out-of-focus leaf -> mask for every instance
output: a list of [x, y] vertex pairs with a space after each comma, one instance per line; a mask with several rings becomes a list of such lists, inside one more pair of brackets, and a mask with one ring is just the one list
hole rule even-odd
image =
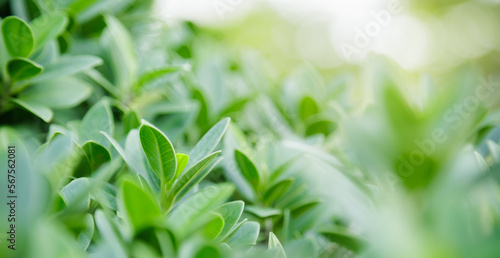
[[94, 187], [92, 190], [91, 197], [100, 203], [100, 204], [105, 206], [115, 211], [118, 210], [116, 198], [116, 188], [112, 185], [108, 183], [103, 183], [98, 186], [99, 187]]
[[214, 240], [221, 232], [221, 231], [225, 225], [224, 219], [221, 216], [217, 214], [211, 214], [213, 218], [211, 219], [203, 229], [203, 230], [202, 234], [207, 238], [211, 240]]
[[280, 216], [282, 213], [280, 209], [278, 209], [267, 207], [263, 207], [252, 205], [247, 205], [244, 210], [255, 215], [258, 217], [262, 218], [266, 218], [276, 216]]
[[82, 225], [83, 227], [79, 234], [78, 235], [77, 241], [80, 246], [83, 250], [87, 250], [88, 246], [89, 246], [93, 236], [94, 232], [95, 225], [94, 224], [94, 220], [91, 214], [86, 214], [83, 221]]
[[294, 179], [293, 178], [289, 178], [278, 182], [271, 186], [264, 192], [263, 199], [265, 203], [270, 204], [277, 199], [283, 196], [290, 188], [293, 184], [294, 183]]
[[18, 99], [25, 103], [37, 104], [40, 106], [44, 106], [56, 109], [70, 108], [79, 104], [88, 98], [91, 93], [91, 86], [82, 81], [72, 77], [61, 77], [53, 80], [35, 84], [22, 91], [19, 95]]
[[227, 200], [234, 190], [234, 187], [230, 184], [220, 184], [218, 185], [205, 187], [182, 202], [168, 215], [167, 220], [168, 225], [178, 234], [185, 236], [198, 227], [207, 223], [211, 219], [207, 216], [209, 211], [226, 200]]
[[104, 62], [99, 57], [82, 55], [80, 56], [76, 56], [64, 55], [54, 62], [49, 64], [44, 67], [44, 71], [38, 76], [30, 80], [31, 83], [44, 81], [45, 80], [51, 80], [58, 77], [72, 75], [84, 71], [91, 69], [91, 68], [102, 64]]
[[176, 171], [177, 163], [175, 151], [171, 142], [160, 130], [149, 125], [143, 124], [140, 128], [139, 132], [141, 144], [149, 164], [158, 178], [160, 178], [162, 182], [167, 182], [174, 178]]
[[7, 71], [12, 81], [18, 81], [28, 79], [37, 75], [44, 70], [42, 66], [28, 59], [24, 58], [15, 58], [10, 60], [7, 64]]
[[226, 239], [235, 229], [235, 227], [242, 214], [244, 207], [244, 201], [233, 201], [235, 202], [230, 202], [220, 206], [213, 212], [220, 214], [224, 221], [224, 225], [220, 232], [215, 241], [222, 241]]
[[146, 74], [142, 75], [138, 82], [138, 87], [141, 87], [148, 83], [152, 81], [160, 78], [173, 72], [180, 70], [183, 67], [179, 66], [168, 66], [170, 67], [165, 67], [151, 71], [146, 72]]
[[212, 246], [207, 245], [207, 246], [202, 247], [196, 254], [194, 257], [195, 258], [204, 258], [208, 257], [213, 258], [217, 258], [222, 257], [222, 256], [218, 250], [218, 249]]
[[2, 30], [3, 38], [5, 46], [9, 53], [13, 57], [28, 57], [32, 52], [34, 45], [33, 33], [32, 30], [28, 24], [22, 20], [14, 16], [11, 16], [4, 19], [2, 23]]
[[357, 253], [363, 249], [367, 245], [366, 241], [360, 238], [346, 234], [330, 228], [326, 228], [324, 229], [320, 229], [320, 231], [319, 232], [327, 237], [332, 241], [337, 243]]
[[224, 118], [210, 129], [198, 142], [189, 154], [190, 158], [187, 167], [189, 168], [200, 161], [201, 159], [205, 157], [209, 154], [215, 149], [225, 133], [230, 122], [230, 118]]
[[296, 258], [311, 257], [315, 257], [315, 252], [314, 243], [309, 239], [298, 239], [285, 244], [284, 249], [286, 254], [288, 258]]
[[134, 231], [136, 233], [145, 228], [151, 226], [153, 226], [161, 220], [161, 212], [157, 202], [156, 203], [152, 196], [146, 192], [140, 187], [134, 183], [126, 179], [122, 184], [119, 193], [119, 206], [126, 215], [126, 219]]
[[285, 252], [279, 240], [273, 232], [270, 232], [269, 235], [268, 247], [269, 251], [273, 251], [272, 253], [278, 256], [273, 256], [276, 257], [280, 257], [285, 258], [287, 257]]
[[32, 21], [30, 24], [33, 31], [34, 39], [34, 52], [40, 49], [46, 44], [50, 41], [57, 38], [57, 36], [61, 35], [67, 26], [68, 24], [68, 19], [66, 15], [62, 12], [54, 12], [50, 13], [43, 14]]
[[129, 131], [138, 127], [141, 125], [140, 119], [138, 114], [134, 111], [130, 111], [126, 113], [123, 118], [123, 123], [125, 128], [125, 132], [129, 132]]
[[105, 147], [109, 147], [110, 145], [108, 139], [100, 133], [101, 131], [107, 133], [108, 135], [112, 135], [114, 131], [114, 125], [112, 113], [107, 100], [101, 100], [89, 109], [81, 121], [79, 133], [80, 137], [80, 143], [84, 143], [88, 141], [94, 141], [101, 145]]
[[105, 20], [107, 27], [103, 33], [102, 41], [110, 55], [111, 66], [115, 80], [115, 84], [122, 89], [128, 89], [132, 87], [137, 77], [137, 62], [133, 42], [129, 33], [126, 29], [117, 19], [110, 15], [106, 15]]
[[60, 195], [66, 204], [68, 206], [72, 208], [83, 209], [87, 209], [90, 203], [89, 182], [88, 178], [79, 178], [72, 181], [60, 190]]
[[234, 154], [236, 162], [240, 170], [246, 179], [248, 181], [255, 191], [257, 191], [260, 185], [260, 175], [256, 167], [252, 161], [242, 152], [236, 149], [235, 150]]
[[39, 117], [46, 122], [50, 122], [53, 116], [53, 111], [49, 108], [46, 106], [35, 103], [29, 100], [25, 101], [17, 99], [11, 99], [11, 101], [19, 105]]
[[101, 165], [111, 160], [111, 158], [110, 154], [106, 148], [105, 148], [101, 145], [93, 141], [87, 141], [82, 147], [82, 149], [85, 153], [86, 158], [89, 162], [90, 168], [93, 171], [97, 170]]
[[309, 96], [305, 96], [301, 101], [299, 109], [300, 117], [303, 121], [305, 120], [309, 117], [318, 113], [319, 111], [318, 105], [317, 104], [315, 100]]
[[111, 246], [112, 254], [113, 257], [127, 257], [127, 255], [122, 240], [116, 231], [116, 227], [112, 224], [114, 223], [108, 219], [102, 210], [97, 210], [94, 215], [95, 223], [100, 235], [101, 235], [105, 242]]
[[249, 222], [245, 222], [235, 233], [228, 242], [229, 245], [234, 248], [248, 248], [254, 245], [256, 245], [260, 230], [260, 224], [256, 222], [251, 221]]

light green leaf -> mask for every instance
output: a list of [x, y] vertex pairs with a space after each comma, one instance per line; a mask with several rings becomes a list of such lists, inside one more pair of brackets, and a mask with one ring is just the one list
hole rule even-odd
[[86, 55], [76, 56], [65, 55], [60, 57], [57, 61], [51, 63], [45, 66], [43, 73], [29, 81], [31, 83], [36, 82], [40, 82], [46, 80], [51, 80], [55, 78], [59, 77], [63, 75], [67, 76], [91, 69], [91, 68], [102, 64], [104, 62], [99, 57], [91, 56], [84, 56]]
[[114, 130], [114, 126], [113, 117], [108, 101], [104, 100], [101, 100], [89, 109], [83, 118], [80, 125], [79, 132], [80, 143], [84, 143], [91, 140], [107, 148], [110, 146], [109, 141], [100, 133], [101, 131], [106, 133], [109, 135], [113, 135]]
[[308, 96], [307, 96], [302, 99], [299, 109], [300, 117], [303, 120], [305, 120], [311, 116], [317, 114], [319, 111], [318, 105], [317, 105], [315, 100], [312, 97]]
[[[198, 175], [222, 152], [218, 151], [206, 157], [200, 161], [192, 167], [185, 173], [180, 176], [173, 186], [171, 192], [169, 193], [169, 197], [173, 202], [176, 199], [183, 197], [180, 193], [181, 191], [185, 194], [190, 189], [194, 186], [193, 181], [195, 178], [199, 179]], [[205, 171], [206, 175], [211, 171]]]
[[44, 14], [34, 19], [30, 24], [33, 31], [34, 39], [34, 52], [42, 48], [46, 44], [50, 41], [57, 38], [57, 36], [61, 35], [67, 26], [69, 21], [66, 15], [62, 12], [53, 12]]
[[110, 15], [106, 15], [105, 20], [107, 27], [101, 37], [101, 41], [109, 53], [111, 62], [111, 66], [115, 80], [115, 84], [122, 89], [129, 89], [134, 83], [137, 77], [137, 59], [135, 53], [135, 49], [131, 37], [126, 29], [117, 19]]
[[127, 257], [124, 245], [122, 240], [116, 231], [116, 226], [108, 218], [102, 210], [96, 210], [94, 217], [97, 229], [98, 229], [99, 233], [102, 237], [103, 241], [111, 246], [112, 253], [112, 257]]
[[210, 129], [201, 139], [192, 150], [189, 154], [190, 159], [187, 166], [188, 168], [195, 164], [205, 157], [215, 149], [225, 133], [230, 122], [230, 118], [224, 118]]
[[284, 250], [279, 240], [273, 232], [270, 232], [269, 234], [268, 249], [271, 250], [278, 250], [272, 253], [276, 253], [277, 256], [273, 256], [275, 257], [279, 257], [286, 258], [286, 255]]
[[88, 178], [79, 178], [72, 181], [60, 190], [59, 194], [62, 198], [66, 204], [68, 206], [72, 208], [82, 209], [83, 210], [88, 209], [90, 203], [89, 182]]
[[235, 188], [230, 184], [222, 184], [206, 187], [197, 192], [182, 202], [168, 215], [167, 220], [168, 225], [178, 234], [182, 236], [186, 236], [192, 231], [205, 224], [210, 220], [209, 211], [222, 203], [229, 198]]
[[145, 74], [141, 76], [138, 83], [138, 87], [141, 87], [153, 80], [155, 80], [161, 77], [169, 74], [176, 71], [180, 70], [183, 66], [167, 66], [169, 67], [165, 67], [151, 71], [146, 72]]
[[94, 224], [94, 220], [91, 214], [86, 214], [83, 219], [82, 224], [83, 227], [78, 236], [77, 241], [80, 246], [83, 250], [87, 250], [88, 247], [92, 239], [94, 232], [94, 228], [95, 228]]
[[15, 58], [10, 60], [7, 64], [7, 71], [12, 81], [18, 81], [28, 79], [37, 75], [44, 70], [42, 66], [28, 59], [24, 58]]
[[222, 241], [228, 237], [235, 229], [235, 227], [239, 220], [243, 212], [244, 206], [244, 201], [233, 201], [235, 202], [230, 202], [222, 205], [215, 209], [214, 212], [220, 214], [224, 221], [224, 225], [220, 232], [215, 241]]
[[135, 233], [149, 226], [154, 226], [161, 218], [161, 212], [157, 202], [156, 203], [152, 196], [146, 192], [140, 187], [134, 183], [126, 179], [122, 184], [119, 193], [119, 208], [126, 214], [126, 218]]
[[276, 183], [268, 188], [264, 193], [263, 197], [263, 201], [268, 204], [270, 204], [284, 195], [290, 188], [293, 184], [295, 179], [291, 178], [290, 179], [286, 179]]
[[225, 225], [224, 220], [220, 215], [216, 214], [211, 214], [212, 218], [205, 226], [202, 230], [202, 235], [211, 240], [214, 240], [221, 232], [221, 231]]
[[94, 187], [92, 190], [91, 197], [101, 204], [101, 205], [109, 208], [115, 211], [117, 211], [118, 210], [116, 198], [116, 188], [112, 185], [108, 183], [104, 182], [101, 182], [99, 186], [100, 187]]
[[245, 207], [245, 211], [253, 214], [260, 218], [266, 218], [276, 216], [280, 216], [282, 213], [283, 212], [279, 209], [267, 207], [263, 207], [252, 205], [248, 205]]
[[252, 221], [248, 221], [250, 222], [245, 222], [235, 233], [228, 242], [229, 245], [234, 248], [248, 248], [256, 244], [260, 231], [260, 224], [256, 222]]
[[187, 164], [189, 160], [189, 156], [187, 154], [177, 153], [176, 152], [177, 165], [176, 174], [174, 178], [175, 179], [176, 179], [181, 175]]
[[33, 33], [30, 27], [27, 23], [20, 19], [13, 16], [11, 16], [4, 19], [2, 23], [2, 31], [4, 43], [7, 50], [12, 57], [28, 57], [32, 52], [34, 45]]
[[161, 179], [161, 182], [167, 182], [174, 178], [176, 171], [177, 163], [175, 151], [171, 142], [161, 131], [154, 127], [149, 125], [143, 124], [140, 128], [139, 132], [141, 144], [149, 164], [156, 176]]
[[257, 191], [259, 187], [260, 183], [260, 175], [256, 167], [252, 161], [242, 152], [236, 149], [234, 153], [236, 162], [240, 170], [246, 179], [248, 181], [255, 191]]
[[56, 109], [70, 108], [79, 104], [88, 98], [91, 93], [91, 86], [82, 81], [72, 77], [62, 77], [50, 81], [46, 81], [42, 83], [38, 83], [27, 88], [19, 94], [19, 100], [20, 100], [26, 103], [35, 103], [41, 106], [44, 106]]
[[39, 104], [28, 99], [28, 100], [11, 99], [11, 101], [19, 105], [39, 117], [46, 122], [50, 122], [53, 116], [53, 112], [49, 107]]

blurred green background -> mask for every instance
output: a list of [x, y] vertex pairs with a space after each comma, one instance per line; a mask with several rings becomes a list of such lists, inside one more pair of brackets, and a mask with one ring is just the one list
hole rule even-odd
[[9, 250], [8, 191], [11, 184], [6, 172], [1, 173], [0, 257], [366, 257], [395, 258], [500, 257], [500, 129], [499, 96], [500, 78], [500, 2], [495, 0], [460, 1], [394, 0], [309, 1], [175, 0], [0, 0], [2, 32], [0, 43], [0, 162], [3, 172], [8, 168], [8, 146], [16, 146], [16, 250]]

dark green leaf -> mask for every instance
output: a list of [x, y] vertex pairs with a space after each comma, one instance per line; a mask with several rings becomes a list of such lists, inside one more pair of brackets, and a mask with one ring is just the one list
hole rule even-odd
[[235, 154], [234, 152], [236, 162], [240, 170], [246, 179], [256, 192], [259, 187], [260, 183], [260, 175], [256, 167], [252, 161], [243, 153], [235, 148]]
[[12, 81], [18, 81], [28, 79], [37, 75], [42, 72], [43, 68], [42, 66], [28, 59], [24, 58], [15, 58], [10, 60], [7, 64], [7, 70]]

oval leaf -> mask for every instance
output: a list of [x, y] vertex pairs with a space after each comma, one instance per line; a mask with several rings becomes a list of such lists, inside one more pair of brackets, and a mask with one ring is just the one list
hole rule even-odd
[[7, 70], [12, 81], [18, 81], [28, 79], [33, 77], [41, 73], [44, 68], [42, 66], [28, 59], [24, 58], [15, 58], [10, 60], [7, 64]]
[[256, 192], [259, 187], [260, 181], [260, 176], [258, 171], [256, 167], [252, 161], [243, 153], [235, 148], [235, 154], [234, 152], [236, 162], [240, 170], [244, 176], [253, 188]]
[[22, 20], [16, 17], [11, 16], [4, 19], [2, 25], [2, 32], [5, 45], [6, 49], [12, 57], [28, 57], [31, 53], [33, 49], [34, 43], [32, 30], [28, 24]]
[[168, 182], [175, 176], [177, 163], [175, 151], [169, 139], [158, 129], [148, 125], [143, 124], [140, 128], [139, 134], [142, 147], [148, 162], [156, 175], [159, 178], [164, 182]]

